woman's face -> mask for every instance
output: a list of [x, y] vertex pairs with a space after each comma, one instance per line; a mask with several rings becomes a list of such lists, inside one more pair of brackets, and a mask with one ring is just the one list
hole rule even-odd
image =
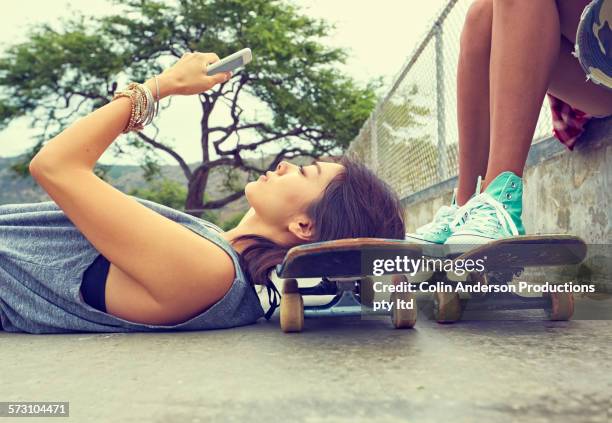
[[258, 180], [248, 183], [245, 188], [245, 194], [248, 201], [260, 218], [269, 224], [277, 226], [287, 225], [297, 217], [303, 215], [310, 204], [321, 196], [324, 190], [334, 177], [344, 170], [344, 166], [336, 163], [313, 161], [313, 164], [301, 167], [283, 160], [274, 172], [269, 171], [264, 175], [260, 176]]

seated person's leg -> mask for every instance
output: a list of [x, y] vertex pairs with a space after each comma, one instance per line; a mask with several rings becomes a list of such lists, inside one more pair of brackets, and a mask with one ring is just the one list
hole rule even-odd
[[406, 233], [406, 240], [421, 243], [444, 243], [454, 229], [448, 226], [454, 219], [457, 210], [479, 191], [479, 175], [484, 175], [487, 165], [489, 146], [489, 65], [491, 45], [491, 33], [493, 0], [475, 0], [468, 9], [460, 39], [460, 47], [457, 76], [457, 106], [459, 145], [459, 164], [458, 187], [454, 191], [450, 205], [443, 206], [435, 212], [432, 221], [416, 229], [415, 233]]
[[558, 10], [553, 0], [507, 2], [494, 0], [493, 7], [490, 72], [490, 145], [487, 169], [483, 186], [484, 192], [470, 200], [465, 206], [469, 214], [467, 221], [447, 240], [445, 244], [466, 245], [488, 242], [492, 240], [524, 234], [522, 219], [522, 173], [551, 74], [557, 62], [561, 36]]
[[478, 176], [485, 176], [488, 160], [490, 136], [489, 83], [489, 68], [491, 48], [491, 40], [493, 5], [493, 0], [475, 0], [470, 6], [467, 12], [461, 34], [458, 65], [457, 70], [457, 93], [458, 157], [458, 168], [457, 205], [462, 206], [473, 196]]
[[[504, 3], [500, 7], [495, 0], [477, 0], [470, 7], [462, 33], [458, 72], [459, 180], [459, 192], [454, 193], [452, 203], [437, 212], [432, 222], [419, 228], [415, 234], [405, 234], [408, 240], [441, 243], [454, 232], [465, 231], [450, 238], [449, 243], [464, 243], [483, 242], [524, 233], [521, 217], [522, 211], [522, 173], [545, 91], [593, 116], [604, 116], [612, 113], [612, 91], [587, 81], [585, 75], [577, 60], [571, 54], [580, 15], [589, 0], [558, 0], [559, 9], [552, 0], [537, 2], [522, 1], [510, 6]], [[476, 169], [487, 167], [485, 184], [491, 201], [473, 201], [466, 209], [474, 208], [471, 227], [461, 228], [464, 219], [455, 219], [459, 206], [480, 192], [472, 193], [468, 186], [481, 172]], [[489, 110], [487, 101], [482, 101], [483, 94], [489, 93], [489, 79], [491, 86], [490, 90], [492, 123], [491, 149], [488, 141], [489, 121], [481, 110]], [[490, 58], [492, 31], [496, 31], [493, 56], [490, 79], [488, 66]], [[493, 25], [493, 11], [495, 5], [496, 19], [503, 24]], [[453, 219], [458, 226], [444, 230]], [[481, 156], [483, 152], [489, 153], [488, 159]], [[548, 36], [540, 36], [542, 29]], [[531, 19], [519, 19], [521, 15]]]

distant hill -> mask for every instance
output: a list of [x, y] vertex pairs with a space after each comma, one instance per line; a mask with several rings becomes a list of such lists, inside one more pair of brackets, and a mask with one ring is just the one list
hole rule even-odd
[[26, 178], [22, 178], [16, 175], [9, 167], [20, 158], [14, 157], [0, 157], [0, 204], [36, 202], [49, 200], [49, 198], [39, 186], [30, 177]]
[[[19, 160], [20, 156], [0, 157], [0, 204], [22, 203], [46, 201], [51, 199], [37, 184], [31, 177], [23, 178], [18, 176], [10, 169], [11, 165]], [[107, 178], [112, 185], [123, 192], [128, 193], [133, 189], [146, 188], [149, 184], [144, 180], [142, 168], [135, 165], [115, 165], [108, 170]], [[214, 200], [228, 194], [222, 188], [223, 176], [218, 168], [212, 171], [209, 180], [207, 195]], [[219, 220], [224, 221], [241, 212], [245, 212], [248, 208], [248, 203], [244, 197], [231, 203], [219, 211]], [[163, 177], [186, 185], [186, 180], [179, 166], [162, 166], [161, 171]], [[247, 173], [242, 172], [241, 182], [246, 183]], [[194, 169], [195, 165], [189, 166]]]

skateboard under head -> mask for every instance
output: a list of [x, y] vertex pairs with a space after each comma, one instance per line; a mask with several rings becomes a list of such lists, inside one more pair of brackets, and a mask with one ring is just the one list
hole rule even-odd
[[294, 247], [288, 251], [283, 262], [276, 267], [276, 272], [279, 277], [284, 278], [334, 277], [367, 276], [362, 274], [362, 262], [365, 257], [387, 257], [394, 254], [398, 254], [412, 258], [419, 258], [423, 256], [432, 256], [443, 255], [443, 249], [441, 245], [423, 245], [396, 239], [368, 238], [349, 238], [308, 244]]

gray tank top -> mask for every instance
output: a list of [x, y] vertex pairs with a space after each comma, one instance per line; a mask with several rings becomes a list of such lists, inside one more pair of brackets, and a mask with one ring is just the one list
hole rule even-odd
[[182, 323], [173, 325], [153, 325], [131, 322], [93, 308], [84, 301], [80, 289], [84, 272], [100, 253], [91, 244], [53, 201], [36, 203], [0, 205], [0, 322], [4, 331], [36, 333], [187, 331], [227, 328], [254, 323], [264, 314], [258, 295], [240, 265], [238, 254], [220, 234], [222, 230], [212, 223], [148, 200], [130, 196], [145, 206], [178, 223], [218, 245], [228, 253], [234, 262], [236, 278], [225, 296], [211, 307], [194, 317]]

